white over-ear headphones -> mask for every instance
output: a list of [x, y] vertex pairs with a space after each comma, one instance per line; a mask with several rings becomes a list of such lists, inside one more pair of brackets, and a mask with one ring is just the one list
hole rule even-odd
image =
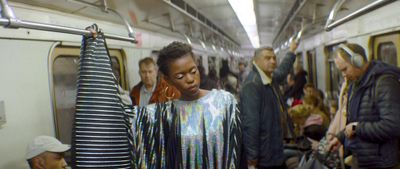
[[344, 44], [340, 44], [338, 47], [342, 49], [348, 54], [350, 55], [350, 63], [354, 66], [358, 68], [360, 68], [365, 65], [366, 61], [363, 56], [362, 56], [359, 54], [354, 52]]

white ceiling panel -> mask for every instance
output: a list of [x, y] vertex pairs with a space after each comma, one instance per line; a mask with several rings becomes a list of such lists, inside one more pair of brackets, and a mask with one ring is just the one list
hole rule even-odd
[[[310, 32], [317, 32], [323, 31], [323, 26], [330, 11], [336, 1], [330, 0], [254, 0], [255, 10], [261, 46], [272, 45], [278, 46], [299, 30], [302, 24], [312, 24]], [[208, 27], [203, 25], [192, 19], [166, 3], [162, 0], [107, 0], [109, 7], [121, 12], [124, 17], [131, 21], [134, 26], [157, 31], [164, 33], [178, 32], [186, 34], [194, 38], [211, 39], [211, 43], [223, 41], [227, 38], [223, 38]], [[227, 0], [170, 0], [173, 1], [184, 1], [200, 13], [211, 22], [226, 35], [231, 39], [237, 43], [243, 48], [252, 48], [250, 41], [245, 31]], [[74, 0], [10, 0], [8, 1], [22, 3], [47, 8], [64, 12], [78, 14], [84, 16], [118, 23], [122, 23], [120, 18], [113, 14], [108, 14], [96, 8], [87, 7], [81, 4], [72, 2]], [[373, 2], [373, 0], [353, 0], [345, 3], [337, 17], [340, 18], [352, 12], [369, 3]], [[293, 12], [303, 1], [305, 4], [302, 9], [295, 16], [292, 22], [290, 22], [285, 30], [280, 31], [283, 25]], [[96, 4], [101, 4], [103, 0], [83, 0], [83, 1]], [[279, 38], [276, 38], [280, 32]]]

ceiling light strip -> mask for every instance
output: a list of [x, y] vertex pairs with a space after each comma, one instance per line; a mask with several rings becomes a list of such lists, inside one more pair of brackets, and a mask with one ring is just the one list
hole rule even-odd
[[247, 34], [250, 40], [252, 45], [254, 48], [258, 48], [260, 46], [260, 42], [258, 33], [258, 29], [255, 14], [253, 0], [244, 0], [246, 1], [238, 0], [228, 0], [228, 1], [235, 13], [241, 23]]

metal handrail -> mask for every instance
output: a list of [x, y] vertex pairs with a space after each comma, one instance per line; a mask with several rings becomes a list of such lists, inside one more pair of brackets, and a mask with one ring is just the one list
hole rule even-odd
[[128, 32], [128, 36], [134, 38], [134, 34], [135, 34], [133, 29], [129, 22], [117, 11], [113, 9], [108, 7], [107, 2], [106, 0], [103, 1], [103, 6], [93, 4], [85, 1], [79, 0], [67, 0], [69, 1], [81, 4], [89, 7], [98, 8], [104, 11], [104, 12], [108, 12], [110, 11], [116, 15], [120, 17], [120, 18], [124, 23]]
[[187, 16], [198, 23], [205, 27], [214, 33], [218, 35], [224, 39], [225, 40], [235, 45], [235, 46], [239, 46], [239, 43], [238, 43], [228, 36], [224, 35], [208, 25], [194, 16], [193, 16], [183, 9], [182, 9], [178, 6], [173, 3], [169, 0], [163, 0], [164, 4], [165, 3], [174, 9], [175, 9], [183, 14]]
[[396, 1], [397, 0], [378, 0], [373, 2], [346, 16], [336, 21], [334, 21], [334, 19], [338, 11], [346, 0], [340, 0], [338, 1], [337, 1], [330, 13], [330, 14], [325, 26], [325, 30], [328, 31], [332, 30], [333, 28], [338, 26], [357, 17], [362, 15], [363, 14], [378, 8], [389, 3]]
[[[24, 28], [31, 29], [48, 31], [64, 33], [80, 35], [91, 35], [90, 31], [84, 29], [80, 29], [76, 28], [50, 24], [42, 23], [27, 21], [20, 20], [16, 18], [12, 9], [9, 5], [8, 6], [7, 0], [0, 0], [1, 9], [2, 15], [0, 19], [0, 25], [1, 25], [7, 28]], [[137, 40], [133, 37], [127, 37], [118, 35], [108, 34], [103, 34], [106, 38], [124, 41], [128, 41], [133, 43], [137, 43]]]
[[276, 35], [273, 40], [273, 44], [278, 41], [279, 38], [281, 34], [291, 23], [297, 15], [305, 5], [307, 2], [307, 0], [304, 0], [300, 2], [300, 4], [296, 7], [295, 5], [294, 8], [296, 8], [291, 15], [287, 17], [281, 27]]

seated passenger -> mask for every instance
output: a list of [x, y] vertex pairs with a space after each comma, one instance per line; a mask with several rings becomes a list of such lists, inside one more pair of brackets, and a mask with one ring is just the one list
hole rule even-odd
[[160, 103], [165, 102], [171, 99], [179, 98], [180, 94], [178, 90], [174, 87], [170, 85], [166, 82], [162, 76], [157, 76], [158, 72], [155, 61], [151, 57], [147, 57], [139, 61], [139, 73], [141, 80], [138, 84], [134, 86], [130, 94], [132, 101], [133, 106], [137, 105], [141, 106], [145, 106], [152, 103]]
[[323, 127], [327, 128], [329, 124], [329, 120], [325, 113], [319, 109], [318, 105], [319, 101], [317, 100], [319, 99], [312, 95], [306, 95], [303, 100], [304, 103], [296, 106], [291, 109], [290, 108], [289, 115], [292, 117], [295, 128], [295, 134], [299, 136], [303, 134], [303, 127], [307, 118], [312, 115], [315, 114], [320, 115], [322, 118]]
[[303, 127], [304, 129], [304, 133], [303, 131], [304, 136], [311, 139], [319, 142], [325, 135], [326, 129], [327, 129], [326, 126], [323, 125], [324, 121], [323, 117], [319, 114], [311, 114], [307, 119]]
[[203, 66], [201, 65], [199, 65], [198, 68], [200, 75], [201, 82], [200, 84], [200, 88], [207, 90], [217, 89], [218, 88], [217, 81], [217, 80], [212, 79], [207, 75], [205, 74], [205, 70]]
[[38, 136], [30, 143], [29, 144], [27, 148], [26, 158], [28, 162], [31, 169], [64, 169], [67, 167], [67, 163], [65, 162], [63, 153], [69, 150], [71, 146], [64, 144], [63, 144], [58, 140], [55, 138], [48, 136]]
[[221, 88], [227, 91], [236, 96], [237, 96], [239, 87], [239, 83], [238, 80], [237, 75], [230, 70], [229, 64], [227, 60], [223, 60], [222, 63], [222, 67], [221, 67], [219, 72], [220, 82]]

